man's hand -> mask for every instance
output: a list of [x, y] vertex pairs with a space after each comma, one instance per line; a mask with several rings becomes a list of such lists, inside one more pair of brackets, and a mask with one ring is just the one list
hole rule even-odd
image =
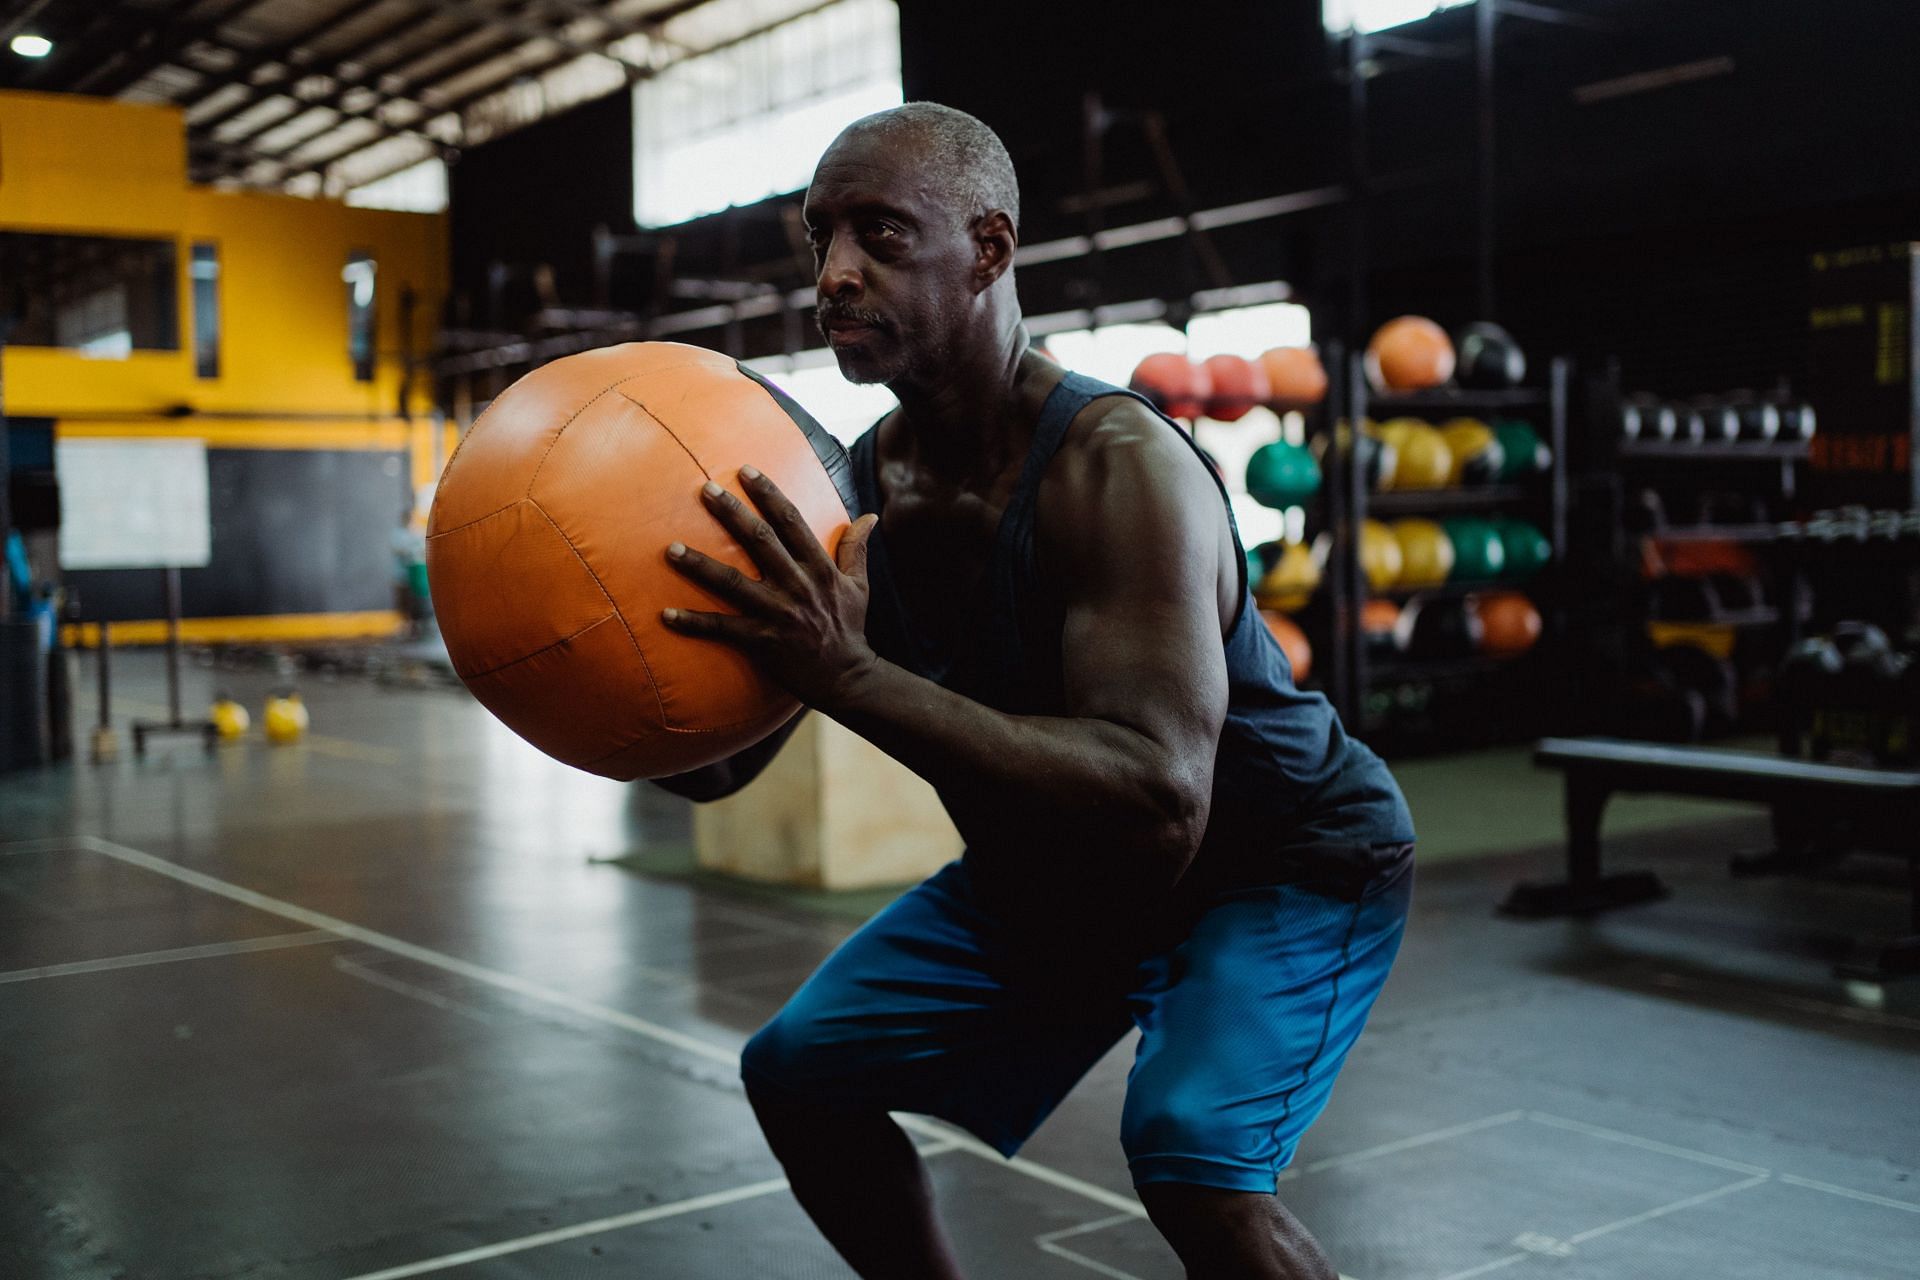
[[877, 517], [863, 516], [841, 537], [837, 561], [828, 555], [795, 506], [758, 470], [744, 466], [738, 474], [758, 513], [716, 483], [708, 482], [701, 495], [709, 510], [753, 560], [761, 574], [759, 580], [676, 541], [666, 551], [677, 571], [738, 610], [738, 615], [674, 609], [663, 610], [663, 621], [678, 633], [733, 645], [746, 653], [767, 676], [807, 705], [829, 710], [849, 685], [878, 660], [864, 638], [868, 596], [867, 543]]

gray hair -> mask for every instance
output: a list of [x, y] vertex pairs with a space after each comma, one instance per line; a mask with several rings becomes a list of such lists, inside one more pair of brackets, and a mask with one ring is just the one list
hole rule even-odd
[[938, 103], [919, 101], [863, 117], [847, 127], [834, 144], [868, 134], [910, 133], [928, 146], [931, 178], [964, 226], [992, 211], [1004, 211], [1017, 229], [1020, 221], [1019, 189], [1012, 161], [1001, 139], [988, 125], [970, 114]]

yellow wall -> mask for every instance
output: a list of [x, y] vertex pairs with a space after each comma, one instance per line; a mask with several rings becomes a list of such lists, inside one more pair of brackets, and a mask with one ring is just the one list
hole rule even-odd
[[[5, 409], [10, 415], [85, 418], [156, 414], [184, 406], [197, 412], [252, 416], [391, 416], [397, 412], [401, 372], [400, 295], [405, 284], [417, 293], [412, 350], [424, 355], [432, 340], [446, 288], [446, 218], [351, 208], [334, 201], [192, 187], [186, 182], [184, 120], [178, 109], [59, 95], [0, 92], [0, 229], [171, 238], [178, 245], [179, 352], [138, 352], [117, 361], [44, 348], [5, 348]], [[221, 246], [221, 376], [208, 380], [194, 376], [189, 246], [201, 240]], [[375, 258], [378, 366], [372, 382], [355, 381], [348, 349], [346, 288], [340, 273], [351, 251], [369, 250]], [[430, 408], [428, 383], [416, 376], [413, 411]], [[180, 424], [183, 434], [196, 434], [189, 418]]]

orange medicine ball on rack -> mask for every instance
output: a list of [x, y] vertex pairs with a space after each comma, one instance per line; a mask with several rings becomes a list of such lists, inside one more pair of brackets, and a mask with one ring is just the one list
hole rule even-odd
[[1211, 391], [1211, 383], [1205, 368], [1179, 353], [1163, 352], [1148, 355], [1140, 361], [1130, 378], [1129, 388], [1143, 395], [1169, 417], [1191, 419], [1201, 415]]
[[1206, 416], [1225, 423], [1235, 421], [1268, 399], [1268, 380], [1262, 367], [1257, 363], [1233, 354], [1220, 354], [1208, 358], [1202, 366], [1209, 383], [1209, 393], [1205, 406]]
[[660, 620], [663, 608], [728, 609], [670, 567], [665, 548], [680, 539], [756, 578], [760, 572], [701, 502], [700, 491], [709, 478], [742, 497], [737, 471], [752, 464], [777, 483], [831, 553], [857, 507], [846, 454], [797, 404], [728, 357], [693, 346], [648, 341], [566, 356], [527, 374], [500, 395], [470, 430], [442, 476], [428, 525], [427, 563], [434, 608], [455, 670], [481, 703], [526, 740], [565, 763], [615, 779], [665, 776], [707, 765], [754, 744], [792, 717], [798, 704], [730, 646], [674, 634]]
[[1328, 382], [1327, 375], [1317, 352], [1310, 348], [1281, 347], [1268, 350], [1260, 356], [1258, 362], [1267, 378], [1269, 389], [1269, 404], [1278, 409], [1299, 408], [1318, 404], [1325, 398]]
[[1421, 390], [1441, 386], [1453, 377], [1456, 355], [1450, 336], [1434, 321], [1420, 316], [1401, 316], [1382, 325], [1372, 337], [1365, 355], [1365, 365], [1369, 380], [1376, 389], [1384, 392]]

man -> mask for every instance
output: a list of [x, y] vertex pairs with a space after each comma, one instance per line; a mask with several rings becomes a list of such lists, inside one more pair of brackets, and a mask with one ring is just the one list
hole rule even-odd
[[[1274, 1196], [1276, 1177], [1324, 1103], [1398, 948], [1411, 888], [1411, 819], [1379, 759], [1344, 735], [1324, 698], [1295, 690], [1284, 658], [1249, 602], [1243, 556], [1222, 491], [1183, 433], [1126, 392], [1065, 372], [1030, 348], [1013, 285], [1019, 193], [1001, 141], [973, 116], [919, 102], [855, 122], [822, 158], [804, 206], [817, 264], [820, 324], [849, 379], [885, 383], [901, 403], [851, 450], [864, 510], [831, 559], [779, 491], [750, 467], [740, 473], [752, 507], [709, 485], [706, 504], [762, 570], [756, 581], [675, 542], [669, 559], [740, 615], [668, 611], [679, 632], [737, 646], [803, 702], [865, 736], [935, 785], [966, 842], [966, 855], [902, 897], [840, 947], [744, 1051], [747, 1093], [803, 1207], [862, 1277], [948, 1280], [961, 1274], [935, 1212], [924, 1167], [889, 1110], [941, 1116], [1011, 1156], [1082, 1075], [1132, 1025], [1143, 1033], [1125, 1104], [1121, 1138], [1142, 1203], [1194, 1277], [1333, 1277], [1320, 1247]], [[741, 786], [779, 746], [776, 740], [668, 785], [700, 799]]]

